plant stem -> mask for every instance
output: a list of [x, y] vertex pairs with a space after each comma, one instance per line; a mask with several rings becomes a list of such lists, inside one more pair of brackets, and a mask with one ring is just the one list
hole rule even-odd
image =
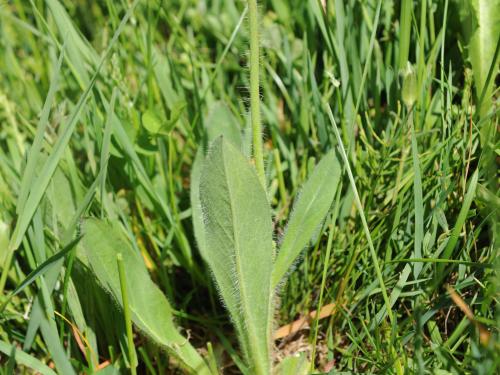
[[413, 0], [402, 0], [401, 6], [399, 38], [399, 68], [400, 70], [404, 69], [407, 63], [409, 55], [410, 38], [411, 34], [412, 10]]
[[117, 263], [120, 283], [124, 316], [125, 323], [126, 327], [127, 343], [129, 355], [129, 359], [131, 374], [134, 375], [136, 374], [137, 361], [137, 357], [133, 340], [132, 325], [130, 310], [128, 299], [128, 295], [126, 281], [123, 258], [120, 252], [117, 256]]
[[[315, 369], [315, 362], [316, 348], [318, 333], [319, 326], [320, 312], [323, 306], [323, 300], [327, 274], [329, 263], [332, 245], [333, 239], [334, 227], [336, 219], [336, 212], [332, 217], [327, 243], [327, 247], [325, 257], [323, 268], [321, 283], [319, 301], [317, 309], [318, 313], [316, 315], [314, 325], [314, 329], [312, 350], [310, 372], [313, 373]], [[336, 204], [337, 208], [340, 205]], [[335, 210], [338, 211], [338, 208]]]
[[265, 189], [265, 174], [263, 158], [263, 152], [262, 131], [260, 111], [259, 77], [259, 59], [260, 55], [259, 48], [258, 15], [257, 0], [248, 0], [250, 31], [250, 105], [253, 141], [253, 155], [258, 176], [260, 181]]
[[285, 185], [284, 180], [282, 166], [279, 151], [278, 149], [274, 149], [273, 153], [278, 183], [278, 186], [283, 208], [283, 215], [286, 215], [288, 210], [287, 207], [287, 194]]
[[394, 327], [395, 321], [391, 306], [380, 265], [378, 261], [377, 254], [375, 250], [370, 232], [366, 219], [361, 201], [349, 163], [347, 155], [332, 111], [328, 103], [325, 101], [324, 106], [331, 123], [336, 136], [340, 153], [345, 164], [345, 166], [354, 195], [354, 201], [359, 212], [363, 228], [368, 244], [372, 260], [378, 281], [379, 282], [387, 313], [392, 327]]

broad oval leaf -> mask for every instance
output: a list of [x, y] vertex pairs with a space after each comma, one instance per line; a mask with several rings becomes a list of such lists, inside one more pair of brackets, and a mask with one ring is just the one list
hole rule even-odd
[[217, 101], [212, 104], [204, 122], [206, 130], [208, 144], [210, 144], [221, 135], [228, 141], [238, 148], [241, 148], [242, 142], [241, 130], [237, 120], [226, 104], [220, 101]]
[[341, 171], [340, 164], [333, 150], [332, 150], [321, 160], [304, 186], [294, 206], [284, 235], [282, 239], [280, 249], [274, 267], [272, 281], [273, 287], [276, 287], [284, 277], [293, 263], [306, 246], [326, 215], [333, 201], [338, 184], [339, 184]]
[[96, 219], [86, 219], [82, 225], [83, 236], [82, 243], [89, 263], [100, 283], [113, 297], [120, 304], [122, 303], [118, 270], [117, 265], [117, 254], [122, 253], [127, 279], [127, 286], [129, 293], [129, 302], [134, 324], [148, 336], [160, 345], [166, 347], [169, 352], [180, 360], [183, 366], [193, 374], [211, 374], [210, 370], [202, 358], [197, 352], [177, 330], [173, 322], [172, 309], [166, 298], [150, 278], [141, 255], [134, 249], [126, 237], [118, 222], [107, 221]]
[[157, 134], [161, 129], [163, 125], [156, 112], [152, 110], [146, 110], [142, 115], [142, 123], [144, 127], [149, 133], [153, 134]]
[[253, 374], [270, 374], [270, 357], [269, 353], [271, 314], [271, 277], [273, 256], [271, 211], [264, 191], [253, 168], [240, 151], [220, 137], [213, 143], [202, 170], [200, 184], [200, 197], [204, 220], [205, 244], [206, 259], [210, 267], [220, 292], [237, 330], [241, 346]]

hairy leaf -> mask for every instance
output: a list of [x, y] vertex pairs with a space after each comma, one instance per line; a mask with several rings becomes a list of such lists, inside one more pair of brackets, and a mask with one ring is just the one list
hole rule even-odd
[[264, 191], [254, 170], [240, 151], [220, 137], [213, 144], [202, 170], [200, 185], [200, 197], [204, 218], [206, 258], [215, 278], [220, 292], [238, 332], [241, 345], [249, 363], [253, 367], [251, 372], [257, 374], [268, 374], [270, 367], [269, 345], [270, 341], [271, 297], [271, 278], [273, 251], [272, 244], [272, 225], [270, 208]]
[[326, 215], [333, 201], [340, 178], [341, 169], [340, 164], [334, 152], [330, 151], [320, 162], [316, 167], [309, 179], [305, 184], [300, 195], [295, 204], [284, 235], [282, 239], [280, 248], [273, 271], [272, 284], [275, 288], [286, 274], [290, 267], [306, 246]]
[[305, 375], [309, 373], [310, 363], [304, 353], [300, 355], [295, 355], [289, 356], [282, 360], [280, 364], [274, 369], [273, 374], [276, 375]]
[[[236, 147], [242, 148], [242, 137], [237, 120], [226, 105], [221, 102], [214, 102], [211, 106], [208, 116], [204, 121], [207, 141], [209, 145], [218, 137], [223, 136]], [[192, 165], [191, 174], [190, 198], [191, 202], [193, 227], [198, 248], [203, 258], [206, 259], [205, 242], [203, 224], [203, 217], [201, 208], [201, 204], [199, 196], [199, 190], [201, 171], [202, 166], [205, 159], [205, 148], [201, 145], [198, 149]]]
[[199, 188], [201, 173], [201, 168], [205, 159], [203, 147], [199, 147], [193, 162], [191, 172], [190, 201], [191, 201], [192, 217], [193, 227], [197, 245], [201, 255], [207, 262], [204, 228], [203, 225], [203, 217], [199, 193]]
[[83, 245], [91, 267], [101, 284], [113, 297], [121, 305], [121, 297], [119, 277], [116, 262], [116, 257], [118, 253], [122, 254], [126, 271], [130, 307], [133, 323], [157, 343], [167, 348], [170, 353], [178, 358], [189, 371], [198, 374], [210, 374], [210, 371], [202, 358], [196, 351], [177, 330], [173, 322], [172, 309], [166, 298], [150, 278], [141, 255], [133, 248], [120, 227], [118, 222], [105, 221], [96, 219], [86, 219], [83, 225]]

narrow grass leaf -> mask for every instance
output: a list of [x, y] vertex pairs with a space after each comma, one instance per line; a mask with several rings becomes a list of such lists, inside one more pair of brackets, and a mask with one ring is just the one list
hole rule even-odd
[[[415, 224], [414, 247], [414, 258], [422, 258], [422, 246], [424, 234], [424, 224], [423, 222], [425, 213], [424, 211], [423, 200], [422, 183], [420, 163], [419, 158], [417, 141], [413, 124], [413, 111], [410, 115], [411, 119], [410, 129], [411, 133], [411, 144], [413, 164], [414, 174], [414, 182], [413, 186], [414, 194], [414, 210]], [[417, 279], [422, 269], [422, 264], [415, 263], [413, 272], [415, 279]]]
[[[15, 358], [16, 362], [33, 370], [37, 373], [44, 375], [56, 375], [56, 373], [49, 367], [36, 358], [23, 351], [20, 349], [16, 348], [15, 353]], [[9, 357], [12, 351], [12, 345], [4, 341], [0, 341], [0, 351]]]
[[48, 270], [52, 268], [57, 261], [62, 258], [74, 248], [79, 241], [81, 237], [78, 237], [60, 251], [55, 254], [46, 260], [39, 266], [34, 270], [13, 290], [10, 297], [12, 297], [18, 294], [25, 288], [29, 285], [39, 277], [46, 273]]
[[45, 102], [39, 119], [35, 136], [33, 143], [29, 151], [27, 162], [21, 181], [21, 186], [16, 211], [18, 215], [23, 211], [25, 203], [33, 181], [36, 176], [35, 169], [39, 160], [45, 134], [48, 124], [50, 110], [53, 104], [59, 78], [60, 71], [64, 55], [64, 48], [63, 48], [51, 79], [49, 88]]
[[401, 70], [405, 68], [408, 60], [409, 54], [410, 41], [412, 21], [412, 12], [413, 0], [402, 0], [401, 5], [401, 10], [399, 24], [399, 69]]
[[[463, 204], [460, 210], [454, 227], [452, 231], [442, 255], [440, 259], [448, 259], [452, 258], [453, 252], [458, 241], [460, 233], [461, 232], [474, 197], [475, 196], [478, 179], [478, 170], [476, 170], [473, 175], [469, 184], [464, 200]], [[440, 264], [437, 268], [436, 276], [436, 281], [433, 285], [434, 288], [436, 288], [447, 274], [444, 271], [444, 265]]]
[[75, 27], [70, 17], [64, 8], [58, 0], [47, 0], [47, 4], [54, 17], [53, 18], [61, 35], [64, 40], [68, 50], [68, 57], [77, 78], [84, 87], [89, 84], [89, 77], [87, 69], [84, 64], [87, 62], [94, 66], [96, 66], [98, 62], [98, 57], [95, 51], [91, 46], [86, 39], [82, 37]]
[[358, 209], [363, 226], [364, 233], [368, 242], [370, 253], [374, 266], [376, 274], [382, 293], [387, 311], [391, 324], [395, 322], [392, 312], [389, 298], [379, 263], [377, 255], [366, 219], [363, 208], [352, 172], [350, 167], [348, 158], [332, 111], [328, 103], [325, 103], [325, 108], [333, 128], [338, 144], [339, 150], [342, 156], [343, 161], [349, 177], [351, 187], [354, 194], [354, 200]]
[[61, 131], [61, 135], [54, 146], [51, 154], [42, 168], [38, 177], [33, 183], [34, 187], [28, 196], [24, 210], [20, 213], [19, 218], [10, 241], [9, 248], [14, 250], [18, 248], [31, 219], [51, 179], [64, 152], [78, 121], [84, 105], [89, 97], [102, 67], [117, 39], [123, 29], [124, 24], [126, 24], [139, 0], [136, 0], [126, 13], [109, 44], [106, 51], [100, 61], [98, 66], [87, 87], [80, 97], [78, 102], [72, 111], [68, 121], [64, 125]]

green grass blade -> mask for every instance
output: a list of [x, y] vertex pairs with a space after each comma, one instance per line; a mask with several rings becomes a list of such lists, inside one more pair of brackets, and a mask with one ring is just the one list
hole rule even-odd
[[391, 324], [395, 322], [392, 312], [390, 302], [385, 284], [376, 253], [366, 219], [364, 213], [364, 212], [355, 183], [354, 177], [351, 170], [348, 159], [334, 116], [328, 103], [325, 103], [325, 107], [337, 139], [339, 149], [343, 159], [349, 178], [352, 189], [354, 193], [354, 200], [358, 209], [363, 225], [363, 229], [369, 245], [370, 253], [374, 266], [376, 274], [382, 293], [387, 311]]
[[407, 263], [405, 262], [412, 263], [441, 263], [460, 264], [472, 267], [483, 268], [493, 268], [495, 265], [488, 263], [483, 263], [464, 261], [453, 259], [431, 258], [406, 258], [404, 259], [400, 259], [388, 261], [387, 263]]
[[[36, 358], [23, 351], [19, 349], [16, 349], [15, 354], [15, 358], [16, 362], [31, 369], [40, 374], [45, 375], [56, 375], [56, 372]], [[0, 341], [0, 351], [8, 356], [11, 354], [12, 349], [12, 345], [4, 341]]]
[[[79, 241], [81, 237], [78, 237], [60, 251], [55, 254], [46, 260], [41, 264], [26, 277], [10, 294], [9, 299], [18, 294], [25, 288], [29, 285], [39, 277], [43, 275], [54, 266], [54, 262], [55, 263], [62, 258], [68, 253], [76, 246]], [[5, 307], [5, 302], [0, 309], [0, 313]]]
[[[21, 213], [10, 242], [9, 248], [14, 250], [18, 248], [31, 219], [51, 179], [64, 152], [78, 121], [85, 103], [90, 95], [102, 67], [117, 39], [123, 29], [124, 24], [128, 21], [138, 1], [136, 0], [124, 17], [120, 25], [116, 31], [93, 76], [72, 112], [67, 123], [64, 126], [61, 135], [54, 146], [51, 154], [44, 165], [41, 169], [39, 176], [33, 183], [34, 187], [28, 197], [25, 208]], [[0, 290], [2, 289], [4, 283], [0, 283]]]
[[104, 130], [101, 152], [100, 167], [101, 172], [102, 170], [100, 185], [100, 197], [102, 206], [101, 213], [102, 217], [104, 213], [104, 199], [106, 184], [106, 174], [109, 157], [110, 144], [111, 140], [112, 130], [113, 129], [111, 120], [114, 113], [115, 102], [116, 102], [117, 91], [118, 90], [114, 89], [112, 95], [110, 104], [108, 108], [106, 122]]
[[[419, 158], [417, 141], [413, 121], [413, 109], [409, 116], [411, 137], [411, 144], [413, 164], [414, 174], [414, 182], [413, 186], [414, 192], [414, 212], [415, 224], [414, 247], [414, 258], [422, 258], [422, 246], [424, 235], [424, 224], [423, 222], [425, 215], [423, 203], [422, 182], [420, 163]], [[416, 263], [413, 270], [414, 278], [417, 279], [422, 269], [422, 265], [417, 263]]]
[[68, 58], [78, 80], [82, 87], [89, 85], [90, 81], [88, 72], [85, 63], [89, 63], [94, 66], [96, 66], [99, 60], [97, 55], [86, 39], [82, 37], [75, 27], [70, 17], [62, 5], [58, 0], [47, 0], [47, 5], [54, 17], [53, 18], [62, 37], [67, 48], [68, 54]]
[[401, 11], [399, 23], [399, 69], [402, 70], [405, 68], [408, 61], [409, 55], [410, 43], [412, 20], [412, 14], [413, 0], [401, 0]]
[[[471, 180], [470, 180], [464, 200], [456, 221], [445, 248], [440, 259], [448, 259], [452, 258], [453, 252], [458, 241], [460, 233], [462, 230], [470, 208], [476, 193], [476, 189], [478, 181], [479, 173], [477, 169], [472, 176]], [[438, 265], [436, 273], [437, 277], [433, 285], [433, 289], [439, 286], [439, 285], [446, 275], [444, 271], [444, 265]]]
[[23, 210], [33, 181], [36, 177], [35, 169], [39, 159], [45, 134], [48, 124], [50, 110], [53, 104], [55, 95], [57, 88], [61, 67], [64, 55], [64, 48], [63, 48], [51, 79], [48, 93], [38, 122], [36, 134], [32, 145], [30, 149], [26, 166], [22, 177], [21, 184], [16, 211], [19, 215]]

